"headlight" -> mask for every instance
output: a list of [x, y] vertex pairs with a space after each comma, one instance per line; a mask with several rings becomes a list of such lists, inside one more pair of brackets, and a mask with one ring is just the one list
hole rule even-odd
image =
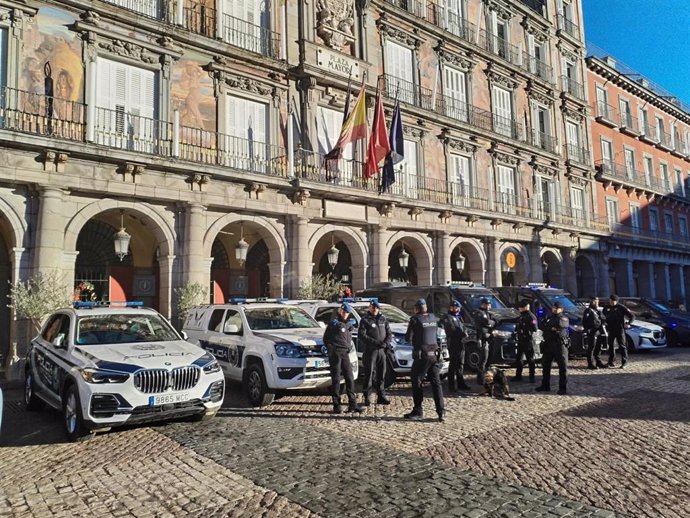
[[582, 332], [584, 331], [584, 327], [581, 325], [577, 325], [575, 324], [570, 326], [571, 330], [575, 332]]
[[[650, 334], [654, 332], [653, 331], [652, 329], [641, 327], [636, 328], [638, 329], [639, 333], [646, 333]], [[637, 326], [633, 326], [633, 328], [635, 327]]]
[[294, 358], [298, 358], [304, 356], [301, 346], [297, 345], [287, 342], [275, 343], [275, 349], [277, 356], [281, 357]]
[[497, 337], [505, 338], [509, 338], [514, 334], [510, 331], [500, 330], [493, 330], [492, 332], [492, 336]]
[[86, 368], [80, 371], [82, 378], [88, 383], [94, 384], [113, 383], [123, 383], [129, 378], [129, 374], [117, 372]]
[[221, 369], [219, 363], [215, 360], [213, 360], [213, 361], [205, 365], [203, 368], [204, 373], [209, 374], [215, 373], [220, 371]]

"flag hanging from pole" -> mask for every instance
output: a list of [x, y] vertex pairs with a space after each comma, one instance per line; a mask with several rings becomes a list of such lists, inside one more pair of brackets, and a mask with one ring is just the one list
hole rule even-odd
[[324, 156], [327, 161], [338, 160], [341, 156], [346, 145], [360, 139], [366, 138], [366, 96], [364, 86], [362, 86], [352, 111], [344, 121], [341, 130], [338, 140], [332, 150]]
[[386, 126], [385, 117], [381, 93], [378, 90], [372, 129], [367, 152], [364, 178], [367, 179], [377, 174], [380, 164], [387, 157], [391, 150]]
[[389, 140], [390, 152], [385, 161], [382, 174], [380, 193], [386, 192], [395, 181], [395, 169], [393, 167], [404, 160], [404, 140], [403, 131], [399, 101], [396, 101], [391, 123]]

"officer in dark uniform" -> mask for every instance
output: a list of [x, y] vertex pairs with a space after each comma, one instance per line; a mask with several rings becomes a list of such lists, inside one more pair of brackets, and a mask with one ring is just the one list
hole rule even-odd
[[530, 310], [530, 305], [528, 300], [521, 300], [518, 305], [520, 315], [516, 324], [515, 333], [517, 341], [516, 374], [512, 381], [522, 381], [523, 360], [522, 362], [523, 354], [528, 365], [529, 373], [529, 381], [533, 383], [535, 380], [535, 371], [534, 350], [533, 335], [537, 330], [537, 318]]
[[364, 406], [370, 406], [370, 396], [374, 382], [377, 395], [377, 403], [383, 405], [389, 405], [391, 401], [385, 397], [385, 377], [387, 360], [386, 349], [391, 347], [392, 333], [388, 321], [384, 315], [380, 313], [380, 305], [378, 301], [372, 300], [369, 305], [368, 312], [360, 321], [358, 335], [358, 340], [364, 346], [363, 357], [364, 379], [363, 386]]
[[449, 370], [447, 375], [449, 391], [455, 394], [459, 390], [470, 390], [470, 387], [465, 383], [463, 375], [465, 354], [465, 345], [463, 339], [468, 335], [461, 320], [461, 304], [456, 300], [452, 300], [449, 309], [448, 313], [441, 318], [441, 323], [445, 330], [447, 337], [450, 360]]
[[628, 359], [627, 342], [625, 330], [634, 319], [634, 315], [626, 306], [619, 304], [617, 295], [613, 294], [609, 296], [609, 304], [604, 310], [604, 314], [608, 331], [608, 339], [609, 355], [607, 367], [610, 368], [614, 367], [615, 353], [615, 344], [617, 341], [621, 351], [621, 369], [625, 369]]
[[354, 389], [354, 380], [352, 368], [349, 357], [349, 352], [352, 347], [352, 332], [353, 326], [349, 320], [349, 316], [353, 311], [349, 304], [345, 303], [338, 309], [338, 317], [330, 322], [325, 331], [323, 339], [328, 351], [332, 384], [331, 389], [333, 404], [333, 413], [338, 414], [342, 413], [340, 398], [340, 382], [341, 372], [345, 381], [349, 412], [361, 413], [363, 409], [357, 405]]
[[569, 324], [569, 320], [567, 316], [563, 315], [563, 305], [559, 302], [554, 302], [552, 309], [552, 314], [540, 323], [539, 328], [543, 331], [544, 341], [544, 346], [542, 353], [543, 379], [540, 386], [535, 389], [539, 392], [550, 392], [550, 374], [552, 363], [555, 360], [559, 368], [559, 386], [558, 395], [566, 394], [567, 388], [568, 348], [570, 344], [568, 333]]
[[599, 300], [597, 296], [592, 296], [588, 307], [584, 310], [582, 323], [584, 331], [584, 338], [587, 344], [587, 353], [588, 369], [594, 370], [605, 367], [600, 358], [601, 348], [601, 344], [600, 337], [605, 333], [604, 320], [599, 308]]
[[488, 362], [490, 350], [490, 343], [492, 332], [496, 325], [496, 321], [490, 311], [491, 307], [490, 301], [486, 298], [480, 300], [480, 308], [474, 313], [474, 318], [480, 355], [477, 377], [477, 383], [482, 386], [484, 382], [484, 375]]
[[413, 362], [411, 371], [413, 399], [414, 405], [412, 411], [403, 417], [407, 419], [419, 420], [423, 418], [422, 404], [423, 400], [423, 391], [422, 384], [425, 378], [429, 377], [431, 383], [434, 400], [439, 421], [443, 423], [446, 415], [440, 377], [440, 362], [438, 361], [439, 347], [437, 340], [438, 319], [432, 314], [428, 313], [425, 299], [418, 299], [415, 305], [415, 315], [410, 319], [405, 337], [406, 341], [411, 342], [413, 346]]

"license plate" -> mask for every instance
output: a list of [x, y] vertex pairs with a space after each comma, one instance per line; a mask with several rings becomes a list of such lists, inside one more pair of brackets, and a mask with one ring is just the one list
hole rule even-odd
[[186, 401], [190, 398], [189, 393], [173, 393], [171, 394], [165, 394], [153, 396], [149, 396], [149, 406], [151, 407], [168, 404], [172, 404]]
[[325, 368], [329, 367], [329, 361], [327, 360], [314, 360], [314, 368]]

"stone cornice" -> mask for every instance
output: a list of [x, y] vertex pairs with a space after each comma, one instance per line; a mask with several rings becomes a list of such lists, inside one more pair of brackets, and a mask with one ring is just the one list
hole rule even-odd
[[410, 47], [417, 49], [421, 46], [423, 39], [422, 37], [415, 33], [406, 31], [389, 23], [385, 16], [381, 16], [377, 21], [376, 24], [379, 31], [385, 38]]

